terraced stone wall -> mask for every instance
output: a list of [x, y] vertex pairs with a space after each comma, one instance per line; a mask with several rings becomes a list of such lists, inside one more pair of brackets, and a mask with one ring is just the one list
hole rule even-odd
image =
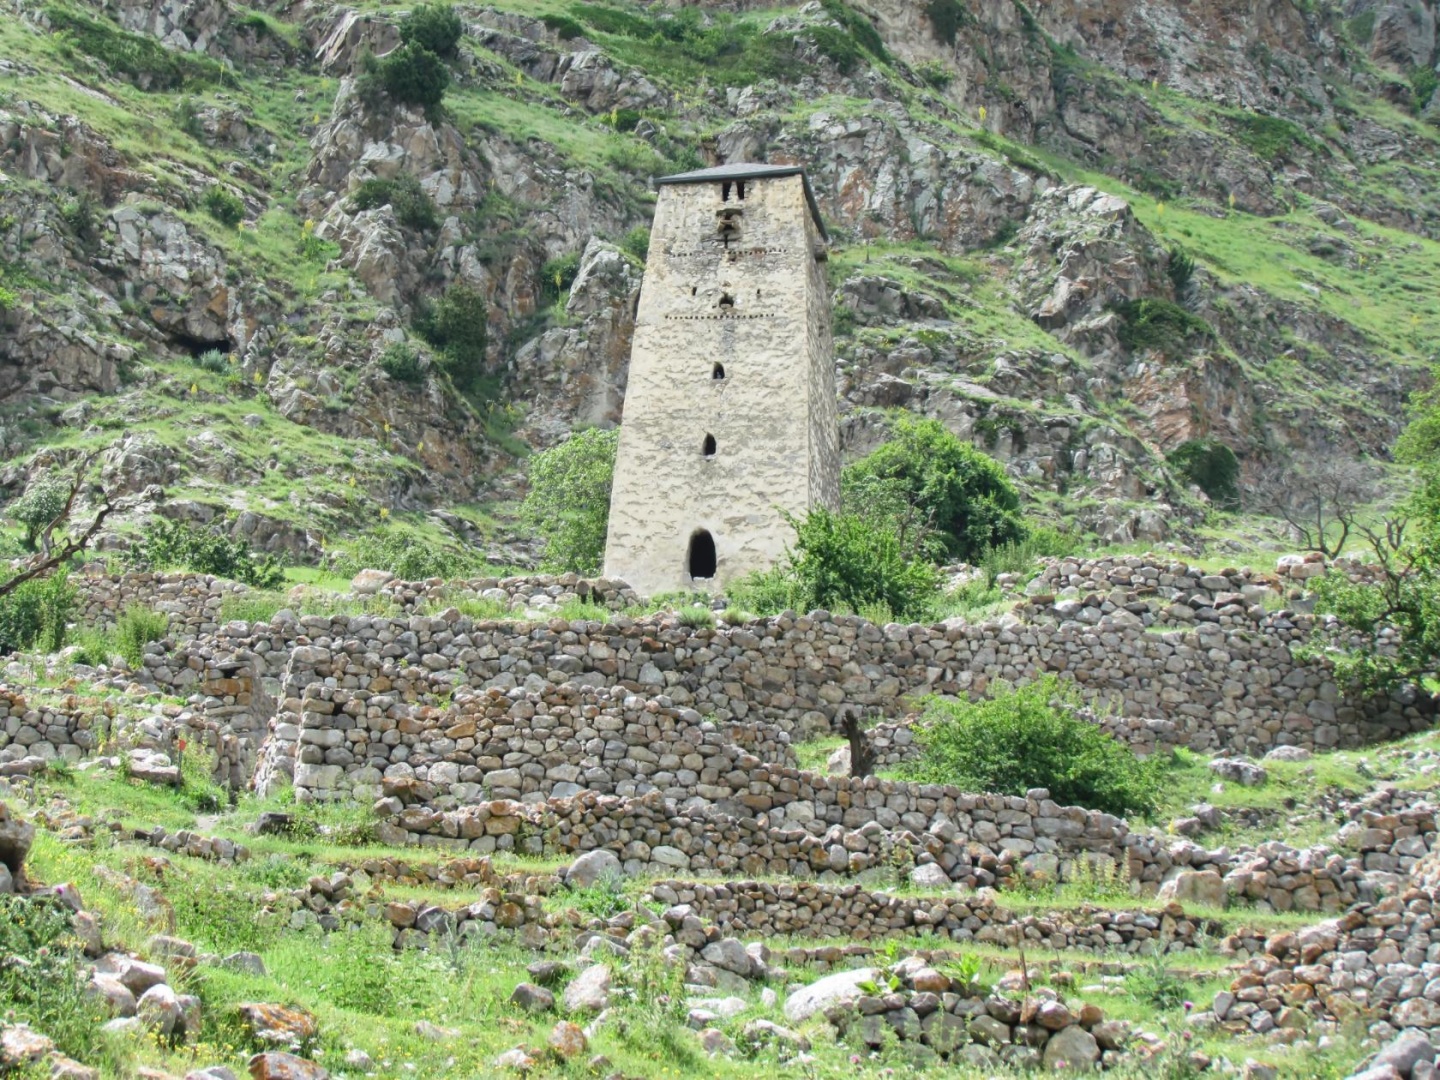
[[1141, 748], [1172, 742], [1197, 749], [1260, 754], [1281, 743], [1316, 749], [1362, 746], [1427, 728], [1436, 709], [1430, 699], [1354, 698], [1342, 693], [1325, 661], [1296, 661], [1290, 650], [1309, 638], [1309, 616], [1270, 617], [1245, 631], [1205, 622], [1188, 631], [1151, 632], [1139, 626], [1102, 623], [876, 626], [853, 617], [776, 617], [733, 628], [688, 628], [671, 618], [593, 622], [474, 622], [452, 610], [443, 615], [391, 619], [369, 616], [313, 616], [246, 627], [241, 625], [146, 656], [148, 672], [161, 686], [192, 684], [207, 664], [239, 659], [255, 662], [257, 675], [285, 683], [284, 697], [301, 697], [305, 686], [333, 679], [339, 688], [412, 700], [424, 693], [448, 693], [459, 687], [542, 689], [546, 683], [614, 687], [664, 697], [722, 723], [764, 720], [795, 736], [828, 731], [840, 706], [858, 706], [889, 716], [904, 715], [924, 693], [983, 695], [1001, 681], [1027, 681], [1051, 672], [1074, 682], [1120, 736]]

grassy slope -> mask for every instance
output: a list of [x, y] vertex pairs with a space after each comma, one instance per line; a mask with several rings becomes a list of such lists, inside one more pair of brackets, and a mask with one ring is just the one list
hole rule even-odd
[[[134, 826], [162, 826], [231, 837], [251, 846], [253, 859], [233, 869], [128, 844], [68, 845], [42, 829], [32, 858], [32, 874], [42, 881], [73, 880], [90, 907], [103, 913], [109, 939], [140, 950], [155, 927], [143, 922], [115, 871], [157, 887], [175, 909], [175, 933], [218, 955], [245, 948], [262, 954], [268, 974], [254, 977], [204, 964], [180, 983], [205, 1001], [205, 1029], [195, 1045], [171, 1048], [147, 1040], [117, 1041], [110, 1051], [118, 1077], [139, 1060], [178, 1071], [221, 1061], [239, 1070], [252, 1047], [234, 1020], [233, 1004], [248, 1000], [280, 1001], [305, 1007], [319, 1016], [321, 1034], [311, 1053], [342, 1076], [344, 1054], [357, 1047], [372, 1056], [377, 1077], [489, 1075], [494, 1055], [519, 1044], [541, 1045], [554, 1017], [528, 1017], [506, 1001], [536, 955], [507, 938], [443, 943], [427, 952], [394, 953], [373, 915], [360, 932], [321, 935], [315, 928], [292, 929], [286, 916], [256, 914], [273, 903], [265, 894], [302, 886], [309, 876], [369, 858], [433, 859], [417, 850], [249, 836], [244, 827], [263, 811], [286, 808], [284, 801], [245, 798], [222, 814], [199, 814], [211, 790], [192, 756], [186, 787], [177, 793], [95, 773], [42, 779], [39, 803], [58, 795], [81, 813]], [[1412, 787], [1434, 783], [1406, 755], [1437, 749], [1437, 737], [1428, 734], [1390, 748], [1319, 756], [1311, 763], [1274, 764], [1269, 787], [1212, 792], [1208, 773], [1196, 760], [1181, 759], [1171, 797], [1178, 811], [1202, 796], [1221, 806], [1272, 809], [1291, 798], [1302, 816], [1317, 794], [1332, 787], [1358, 791], [1388, 779]], [[1094, 973], [1080, 975], [1085, 999], [1154, 1030], [1183, 1026], [1183, 998], [1203, 1004], [1228, 981], [1220, 970], [1229, 961], [1211, 947], [1140, 964], [1126, 980], [1101, 988]], [[779, 1066], [773, 1058], [708, 1061], [686, 1048], [685, 1039], [660, 1039], [653, 1008], [623, 1004], [592, 1044], [628, 1075], [743, 1077]], [[1105, 881], [1004, 895], [1002, 903], [1020, 912], [1062, 912], [1088, 904], [1131, 909], [1137, 904]], [[977, 963], [982, 981], [992, 981], [1019, 964], [1016, 950], [994, 946], [957, 946], [932, 936], [881, 946], [881, 956], [897, 959], [911, 948], [940, 949], [942, 969]], [[1271, 1063], [1318, 1077], [1341, 1076], [1360, 1052], [1344, 1036], [1324, 1054], [1273, 1047], [1245, 1051]], [[364, 899], [369, 906], [397, 899], [455, 907], [475, 898], [467, 891], [380, 882]], [[855, 1076], [850, 1046], [830, 1044], [819, 1021], [803, 1027], [816, 1044], [811, 1076]], [[1024, 954], [1036, 983], [1043, 985], [1053, 971], [1086, 971], [1095, 955], [1055, 952], [1032, 941]], [[1293, 929], [1314, 916], [1265, 914], [1234, 908], [1191, 914], [1218, 919], [1227, 928]], [[555, 894], [546, 903], [550, 910], [612, 911], [634, 902], [645, 882], [635, 881], [619, 896]], [[718, 1025], [736, 1038], [746, 1021], [762, 1016], [783, 1023], [782, 1013], [759, 1002], [759, 985], [742, 992], [750, 1007], [738, 1018]], [[353, 837], [363, 830], [364, 810], [327, 810], [313, 820]], [[551, 873], [558, 860], [498, 856], [497, 870]], [[1265, 836], [1309, 843], [1334, 830], [1276, 825]], [[903, 1053], [895, 1049], [864, 1059], [868, 1068], [904, 1067]], [[422, 1019], [458, 1033], [438, 1042], [415, 1032]], [[1193, 1045], [1213, 1053], [1235, 1053], [1235, 1048], [1202, 1036]], [[799, 939], [770, 941], [771, 948], [828, 943]], [[793, 982], [818, 975], [792, 968]], [[554, 1073], [581, 1075], [578, 1063]], [[887, 875], [879, 874], [870, 887], [885, 887]], [[1358, 771], [1363, 759], [1378, 780]]]

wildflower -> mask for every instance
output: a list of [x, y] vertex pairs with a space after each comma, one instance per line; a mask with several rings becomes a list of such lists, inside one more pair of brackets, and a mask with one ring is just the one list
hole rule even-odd
[[383, 519], [388, 518], [389, 514], [389, 509], [382, 507], [379, 512], [380, 517]]
[[1187, 1000], [1182, 1003], [1184, 1011], [1188, 1013], [1195, 1007], [1192, 1001]]

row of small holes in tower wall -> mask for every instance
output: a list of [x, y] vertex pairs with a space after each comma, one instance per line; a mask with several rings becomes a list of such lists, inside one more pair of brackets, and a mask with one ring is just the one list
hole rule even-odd
[[[717, 304], [722, 309], [733, 309], [736, 305], [736, 300], [735, 295], [723, 292]], [[698, 286], [692, 286], [691, 291], [691, 296], [694, 297], [698, 295]], [[757, 287], [755, 291], [755, 299], [759, 300], [762, 294], [761, 289]]]

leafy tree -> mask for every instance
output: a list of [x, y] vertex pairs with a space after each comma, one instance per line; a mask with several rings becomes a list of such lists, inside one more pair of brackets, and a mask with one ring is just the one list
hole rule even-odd
[[934, 599], [939, 578], [933, 566], [924, 560], [907, 556], [897, 532], [856, 514], [835, 513], [819, 508], [810, 512], [803, 521], [786, 516], [798, 535], [782, 569], [795, 583], [796, 606], [803, 610], [847, 608], [866, 615], [879, 608], [899, 619], [923, 619]]
[[1057, 804], [1080, 806], [1122, 816], [1152, 812], [1160, 805], [1163, 763], [1157, 756], [1143, 761], [1097, 725], [1076, 713], [1074, 691], [1063, 688], [1053, 675], [1016, 689], [1003, 691], [981, 702], [931, 698], [915, 734], [921, 755], [902, 769], [907, 778], [918, 782], [951, 784], [967, 792], [1022, 795], [1030, 788], [1046, 787]]
[[1352, 635], [1329, 635], [1319, 627], [1311, 647], [1332, 657], [1341, 680], [1358, 689], [1384, 691], [1408, 684], [1422, 686], [1440, 676], [1440, 386], [1439, 382], [1413, 402], [1411, 420], [1396, 446], [1396, 459], [1416, 466], [1421, 484], [1400, 511], [1377, 527], [1351, 516], [1350, 528], [1364, 537], [1379, 575], [1377, 581], [1353, 582], [1343, 572], [1333, 569], [1316, 582], [1316, 612], [1334, 614]]
[[453, 57], [463, 30], [461, 20], [449, 4], [422, 5], [417, 7], [401, 20], [399, 30], [402, 42], [424, 48], [441, 57]]
[[8, 506], [8, 515], [25, 529], [25, 536], [22, 542], [25, 550], [32, 552], [37, 551], [38, 539], [43, 529], [57, 518], [66, 507], [70, 493], [70, 484], [56, 472], [45, 472], [30, 481], [22, 495]]
[[439, 105], [450, 82], [450, 72], [442, 60], [434, 53], [418, 44], [406, 43], [393, 50], [379, 61], [378, 74], [386, 92], [394, 101], [421, 106], [428, 109]]
[[[842, 474], [842, 494], [848, 507], [872, 517], [888, 521], [902, 550], [910, 555], [924, 554], [938, 546], [946, 555], [974, 562], [986, 549], [1019, 540], [1027, 532], [1019, 513], [1019, 497], [999, 463], [946, 430], [937, 420], [902, 417], [896, 423], [892, 439], [863, 459], [847, 467]], [[934, 543], [926, 534], [933, 531]]]
[[1236, 456], [1229, 447], [1215, 440], [1206, 438], [1186, 441], [1166, 455], [1166, 460], [1186, 481], [1199, 487], [1217, 505], [1238, 506], [1240, 495], [1238, 484], [1240, 469]]
[[588, 429], [572, 435], [569, 439], [531, 458], [529, 471], [530, 491], [521, 507], [521, 518], [545, 540], [545, 565], [552, 570], [590, 574], [600, 573], [606, 543], [610, 497], [619, 434], [618, 430]]

